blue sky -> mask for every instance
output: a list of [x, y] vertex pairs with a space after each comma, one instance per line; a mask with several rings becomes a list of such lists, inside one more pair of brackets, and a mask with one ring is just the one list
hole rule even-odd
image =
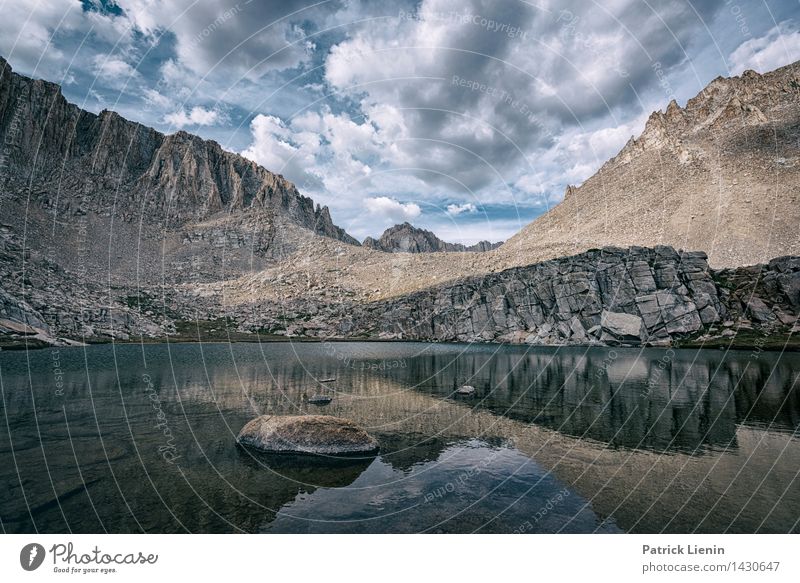
[[94, 112], [107, 108], [168, 133], [183, 129], [214, 140], [293, 180], [304, 193], [329, 206], [335, 222], [357, 237], [377, 236], [388, 226], [405, 220], [433, 230], [447, 241], [504, 240], [560, 200], [567, 184], [580, 184], [643, 128], [647, 115], [675, 98], [681, 105], [717, 76], [735, 75], [750, 67], [761, 73], [800, 59], [800, 6], [796, 0], [745, 2], [615, 0], [611, 2], [490, 0], [359, 1], [157, 0], [13, 0], [1, 3], [0, 52], [18, 72], [61, 83], [68, 99]]

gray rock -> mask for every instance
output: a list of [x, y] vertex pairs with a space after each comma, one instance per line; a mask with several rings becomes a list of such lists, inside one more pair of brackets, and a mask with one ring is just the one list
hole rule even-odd
[[456, 394], [459, 395], [466, 396], [473, 395], [476, 391], [475, 387], [468, 385], [463, 385], [456, 390]]
[[276, 416], [264, 415], [250, 421], [242, 428], [236, 440], [239, 445], [270, 453], [309, 454], [333, 456], [367, 454], [375, 453], [380, 448], [377, 440], [352, 421], [331, 416], [317, 415], [289, 416]]
[[643, 321], [641, 317], [630, 314], [617, 312], [603, 311], [601, 318], [601, 325], [604, 331], [619, 340], [629, 340], [638, 341], [643, 339]]
[[572, 338], [577, 340], [582, 341], [586, 340], [587, 336], [586, 330], [583, 325], [578, 318], [573, 318], [571, 322], [570, 327], [572, 334]]
[[763, 323], [769, 322], [774, 320], [775, 316], [770, 309], [764, 302], [764, 301], [757, 297], [752, 297], [747, 304], [747, 311], [755, 321]]
[[699, 313], [702, 323], [706, 325], [714, 323], [719, 321], [720, 317], [718, 312], [715, 307], [711, 305], [707, 305], [707, 306], [701, 309]]

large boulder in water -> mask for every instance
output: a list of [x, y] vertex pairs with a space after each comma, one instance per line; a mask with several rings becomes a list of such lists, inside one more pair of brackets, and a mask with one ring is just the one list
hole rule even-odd
[[350, 420], [323, 415], [279, 416], [264, 415], [250, 421], [242, 429], [237, 437], [237, 443], [243, 446], [270, 453], [330, 455], [337, 456], [375, 453], [379, 448], [378, 442], [363, 429]]

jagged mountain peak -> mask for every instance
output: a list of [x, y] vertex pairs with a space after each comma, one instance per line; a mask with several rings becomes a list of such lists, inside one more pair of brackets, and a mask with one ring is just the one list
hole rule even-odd
[[474, 245], [466, 246], [462, 244], [445, 242], [438, 238], [433, 232], [416, 227], [407, 221], [389, 228], [377, 240], [368, 236], [362, 243], [364, 247], [376, 250], [393, 253], [398, 252], [417, 253], [440, 252], [462, 252], [466, 251], [479, 252], [488, 251], [499, 247], [502, 243], [493, 243], [486, 241], [482, 241]]
[[651, 113], [640, 136], [630, 138], [623, 148], [580, 186], [567, 188], [563, 201], [503, 245], [509, 256], [529, 258], [567, 254], [605, 245], [665, 245], [707, 251], [712, 266], [723, 267], [764, 262], [775, 256], [800, 252], [797, 227], [800, 217], [797, 185], [800, 181], [800, 157], [796, 146], [800, 137], [800, 61], [764, 74], [749, 70], [736, 77], [714, 79], [682, 107], [672, 99], [664, 109]]

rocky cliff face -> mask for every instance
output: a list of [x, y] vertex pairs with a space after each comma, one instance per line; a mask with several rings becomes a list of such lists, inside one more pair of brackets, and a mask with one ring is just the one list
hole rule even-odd
[[70, 214], [87, 212], [108, 213], [113, 209], [118, 218], [125, 220], [155, 219], [171, 228], [222, 212], [233, 213], [250, 209], [265, 209], [301, 227], [357, 245], [357, 241], [333, 224], [327, 208], [314, 207], [312, 199], [301, 195], [291, 182], [238, 155], [223, 150], [218, 144], [181, 131], [169, 136], [127, 120], [108, 110], [96, 115], [67, 102], [56, 84], [32, 79], [13, 73], [9, 64], [0, 57], [0, 141], [4, 146], [2, 188], [8, 193], [31, 191], [41, 206]]
[[328, 209], [300, 194], [292, 183], [242, 157], [223, 150], [219, 144], [182, 132], [167, 136], [106, 110], [97, 116], [65, 101], [58, 85], [15, 74], [6, 61], [0, 60], [0, 296], [0, 336], [89, 339], [127, 338], [132, 333], [150, 336], [174, 332], [174, 322], [191, 318], [192, 305], [184, 305], [180, 314], [155, 307], [142, 311], [130, 307], [141, 290], [150, 290], [157, 298], [165, 286], [221, 280], [269, 267], [311, 240], [332, 238], [338, 246], [360, 245], [332, 222]]
[[414, 226], [406, 222], [387, 229], [378, 240], [368, 236], [362, 244], [365, 248], [392, 253], [402, 252], [407, 253], [452, 252], [483, 252], [492, 250], [500, 246], [502, 242], [494, 243], [483, 241], [471, 246], [444, 242], [431, 232]]
[[635, 248], [628, 250], [610, 248], [467, 280], [454, 286], [413, 295], [387, 305], [383, 317], [378, 319], [385, 333], [403, 334], [405, 330], [424, 339], [453, 340], [498, 340], [550, 344], [568, 341], [643, 344], [668, 343], [673, 336], [696, 332], [704, 326], [718, 321], [725, 314], [703, 253], [678, 253], [668, 246], [654, 249]]
[[[320, 310], [317, 304], [292, 303], [284, 306], [280, 318], [271, 318], [268, 310], [257, 312], [268, 321], [260, 320], [258, 327], [286, 326], [282, 333], [301, 336], [334, 337], [342, 336], [447, 341], [511, 342], [548, 345], [575, 344], [609, 344], [665, 346], [688, 339], [714, 340], [748, 330], [771, 334], [778, 330], [788, 333], [795, 327], [800, 306], [800, 259], [793, 257], [778, 258], [766, 265], [717, 272], [709, 268], [704, 252], [678, 252], [669, 247], [635, 248], [606, 248], [444, 285], [391, 300], [364, 305], [332, 304]], [[295, 316], [287, 322], [286, 314]]]
[[563, 201], [503, 245], [498, 262], [508, 265], [574, 253], [606, 245], [670, 245], [677, 248], [701, 250], [708, 254], [710, 264], [717, 268], [765, 263], [775, 256], [800, 253], [797, 225], [800, 221], [800, 154], [797, 145], [800, 138], [800, 63], [796, 63], [763, 75], [748, 70], [739, 77], [715, 79], [682, 108], [673, 100], [664, 110], [652, 113], [641, 136], [630, 139], [624, 148], [581, 186], [568, 188]]

